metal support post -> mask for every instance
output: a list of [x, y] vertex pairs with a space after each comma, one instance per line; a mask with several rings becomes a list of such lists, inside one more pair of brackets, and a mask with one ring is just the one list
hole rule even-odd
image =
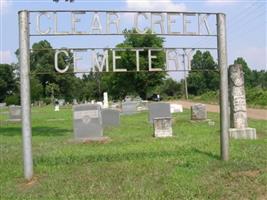
[[27, 181], [31, 180], [33, 176], [33, 171], [32, 150], [32, 146], [31, 139], [32, 141], [31, 124], [31, 114], [30, 91], [30, 76], [29, 78], [30, 70], [30, 66], [29, 35], [29, 12], [24, 10], [19, 12], [19, 49], [20, 79], [20, 93], [21, 97], [22, 115], [22, 127], [23, 149], [24, 172], [24, 176]]
[[188, 91], [187, 80], [187, 76], [186, 71], [187, 73], [186, 67], [185, 58], [185, 54], [183, 54], [183, 58], [184, 72], [184, 87], [185, 95], [185, 99], [188, 100]]
[[218, 61], [220, 72], [220, 135], [221, 155], [221, 159], [225, 161], [229, 160], [229, 132], [228, 134], [229, 126], [229, 117], [228, 96], [228, 73], [227, 54], [226, 33], [226, 18], [225, 14], [223, 14], [219, 13], [218, 15], [217, 13], [217, 35], [218, 57]]

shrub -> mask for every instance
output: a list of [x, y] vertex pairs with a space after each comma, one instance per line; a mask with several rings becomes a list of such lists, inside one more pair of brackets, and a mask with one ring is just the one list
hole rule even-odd
[[260, 88], [248, 88], [250, 89], [246, 89], [246, 98], [247, 104], [253, 105], [266, 106], [267, 106], [267, 90], [264, 90]]
[[20, 98], [19, 94], [15, 93], [15, 94], [10, 95], [5, 98], [5, 101], [7, 105], [20, 105]]

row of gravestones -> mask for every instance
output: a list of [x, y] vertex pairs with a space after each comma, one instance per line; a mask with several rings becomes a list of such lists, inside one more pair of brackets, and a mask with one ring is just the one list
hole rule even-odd
[[[230, 92], [231, 126], [229, 130], [229, 135], [234, 138], [256, 139], [256, 129], [248, 127], [247, 119], [246, 104], [243, 73], [241, 65], [231, 65], [229, 71]], [[119, 111], [107, 109], [108, 110], [102, 109], [98, 104], [87, 104], [83, 105], [74, 105], [74, 130], [76, 138], [83, 137], [90, 132], [95, 133], [93, 137], [103, 136], [103, 129], [102, 127], [119, 124]], [[149, 121], [154, 123], [154, 133], [157, 137], [156, 131], [159, 130], [160, 134], [157, 135], [169, 136], [172, 135], [171, 126], [171, 111], [170, 104], [162, 103], [149, 104]], [[207, 117], [207, 113], [205, 105], [201, 104], [192, 105], [191, 112], [192, 120], [205, 120]], [[132, 114], [137, 112], [138, 101], [125, 100], [122, 104], [122, 114]], [[21, 108], [17, 106], [10, 106], [10, 120], [17, 121], [21, 119]], [[169, 130], [168, 132], [164, 132], [165, 130]]]
[[[114, 126], [119, 126], [120, 122], [120, 112], [117, 110], [105, 108], [103, 110], [100, 105], [96, 104], [84, 104], [80, 105], [73, 105], [73, 120], [74, 136], [76, 140], [82, 140], [86, 139], [93, 140], [103, 140], [103, 129], [107, 127]], [[153, 123], [154, 131], [154, 137], [172, 137], [172, 119], [171, 115], [172, 111], [171, 104], [167, 103], [152, 103], [148, 105], [149, 114], [148, 117], [148, 122]], [[192, 112], [191, 118], [194, 120], [202, 120], [206, 119], [207, 113], [204, 104], [197, 104], [191, 107], [191, 114]], [[133, 114], [137, 112], [137, 108], [138, 102], [128, 101], [122, 103], [122, 110], [123, 114]], [[10, 121], [21, 121], [21, 106], [9, 106]]]
[[[73, 106], [73, 121], [74, 133], [75, 139], [101, 140], [103, 136], [103, 128], [111, 126], [118, 126], [120, 122], [120, 113], [118, 110], [110, 109], [102, 109], [100, 105], [96, 104], [84, 104]], [[148, 121], [154, 125], [154, 137], [168, 137], [172, 136], [172, 125], [171, 108], [169, 103], [152, 103], [148, 105], [149, 114], [148, 117]], [[205, 106], [201, 104], [192, 107], [192, 113], [196, 113], [192, 117], [192, 119], [197, 120], [203, 120], [207, 117]], [[127, 101], [122, 104], [122, 114], [128, 115], [133, 114], [137, 112], [137, 108], [138, 102]], [[201, 109], [198, 108], [201, 107]]]

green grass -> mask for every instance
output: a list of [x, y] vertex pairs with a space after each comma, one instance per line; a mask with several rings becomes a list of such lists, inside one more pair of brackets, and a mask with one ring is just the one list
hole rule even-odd
[[[189, 110], [175, 114], [173, 126], [174, 138], [156, 139], [152, 137], [152, 127], [147, 121], [147, 113], [142, 113], [130, 116], [121, 116], [121, 127], [105, 130], [104, 135], [109, 136], [111, 141], [104, 144], [97, 143], [85, 144], [78, 144], [70, 141], [73, 137], [72, 128], [72, 112], [70, 108], [63, 109], [59, 112], [53, 112], [52, 107], [34, 108], [32, 114], [34, 170], [35, 174], [34, 181], [28, 183], [23, 180], [21, 129], [19, 124], [5, 122], [6, 115], [1, 114], [0, 140], [1, 150], [0, 178], [1, 184], [1, 199], [74, 199], [200, 199], [267, 199], [267, 121], [249, 120], [249, 126], [257, 128], [258, 140], [230, 140], [230, 162], [220, 161], [219, 128], [219, 114], [209, 113], [208, 117], [215, 121], [215, 126], [210, 126], [205, 122], [191, 122]], [[60, 119], [58, 122], [51, 119]]]

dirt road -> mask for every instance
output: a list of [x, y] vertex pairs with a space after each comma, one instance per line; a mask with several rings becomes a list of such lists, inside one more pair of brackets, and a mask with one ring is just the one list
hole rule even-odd
[[[258, 109], [248, 108], [247, 110], [249, 119], [250, 118], [255, 119], [267, 120], [267, 110], [265, 109]], [[185, 101], [179, 100], [172, 103], [177, 103], [183, 105], [184, 108], [190, 108], [191, 106], [192, 105], [196, 103], [196, 102]], [[219, 112], [219, 106], [217, 105], [206, 104], [208, 113], [209, 112]]]

